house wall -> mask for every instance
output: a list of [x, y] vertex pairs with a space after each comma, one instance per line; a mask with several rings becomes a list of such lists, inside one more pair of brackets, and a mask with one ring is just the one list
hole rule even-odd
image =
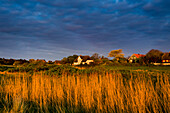
[[79, 56], [78, 55], [77, 62], [72, 63], [75, 65], [80, 65], [82, 61], [81, 57]]
[[162, 63], [162, 65], [170, 65], [170, 63]]
[[78, 62], [74, 62], [73, 65], [79, 65]]
[[92, 60], [87, 60], [86, 63], [89, 64], [94, 61]]
[[80, 55], [78, 58], [78, 64], [82, 64], [81, 63], [83, 59], [81, 59]]
[[155, 65], [170, 65], [170, 63], [152, 63]]
[[161, 65], [161, 63], [152, 63], [155, 65]]
[[136, 61], [137, 57], [133, 55], [129, 58], [129, 62], [132, 63], [135, 59]]
[[134, 55], [133, 55], [129, 58], [133, 60], [137, 59], [138, 58]]
[[129, 62], [132, 63], [134, 61], [130, 59]]
[[86, 62], [82, 62], [83, 66]]

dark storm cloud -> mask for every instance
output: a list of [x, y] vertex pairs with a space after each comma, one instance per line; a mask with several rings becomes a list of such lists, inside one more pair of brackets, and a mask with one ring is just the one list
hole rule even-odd
[[164, 16], [169, 15], [170, 11], [169, 5], [170, 7], [170, 1], [168, 0], [154, 0], [150, 2], [149, 2], [145, 5], [144, 6], [144, 10], [148, 13], [154, 16]]
[[129, 55], [135, 52], [142, 53], [146, 53], [149, 49], [156, 48], [168, 51], [169, 44], [165, 42], [170, 41], [170, 7], [169, 9], [170, 2], [166, 0], [78, 0], [66, 0], [68, 1], [60, 0], [0, 0], [0, 55], [6, 57], [16, 57], [37, 58], [39, 57], [49, 59], [55, 59], [74, 54], [91, 54], [95, 52], [105, 55], [111, 50], [120, 48], [124, 49], [126, 55]]

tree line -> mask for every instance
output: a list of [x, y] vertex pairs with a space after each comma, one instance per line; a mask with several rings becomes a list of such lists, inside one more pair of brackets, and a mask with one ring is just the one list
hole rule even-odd
[[[10, 59], [0, 58], [0, 65], [21, 65], [25, 64], [25, 65], [30, 63], [35, 64], [35, 63], [42, 64], [67, 64], [72, 65], [76, 59], [77, 59], [78, 55], [73, 55], [71, 56], [65, 57], [61, 60], [51, 61], [47, 61], [47, 62], [43, 59], [36, 59], [38, 60], [32, 59], [27, 60], [23, 59]], [[102, 56], [101, 57], [98, 53], [94, 53], [90, 58], [94, 60], [94, 65], [103, 64], [127, 64], [129, 61], [129, 57], [124, 57], [123, 50], [121, 49], [117, 49], [119, 50], [113, 50], [108, 53], [108, 57], [113, 57], [113, 59], [111, 60], [106, 57]], [[141, 58], [136, 59], [134, 63], [137, 63], [141, 65], [146, 65], [152, 63], [159, 63], [163, 61], [161, 60], [170, 60], [170, 52], [163, 52], [159, 50], [153, 49], [149, 51], [144, 57], [139, 57]]]
[[[142, 57], [135, 59], [136, 60], [132, 63], [148, 64], [155, 63], [161, 63], [163, 59], [164, 60], [170, 60], [170, 52], [163, 52], [159, 50], [155, 49], [151, 49], [153, 50], [150, 50], [147, 54]], [[112, 50], [108, 55], [108, 57], [114, 57], [113, 61], [114, 60], [120, 62], [122, 61], [120, 60], [124, 60], [126, 59], [128, 63], [129, 60], [127, 60], [131, 57], [129, 56], [130, 57], [125, 58], [123, 53], [122, 50], [123, 49], [119, 49], [117, 50]]]

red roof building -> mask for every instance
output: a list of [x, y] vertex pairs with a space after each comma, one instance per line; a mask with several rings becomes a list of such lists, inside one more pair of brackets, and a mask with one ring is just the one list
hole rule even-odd
[[130, 61], [128, 62], [132, 62], [131, 63], [136, 61], [138, 58], [145, 57], [145, 55], [141, 54], [133, 54], [128, 60]]
[[145, 55], [139, 54], [133, 54], [136, 58], [145, 57]]

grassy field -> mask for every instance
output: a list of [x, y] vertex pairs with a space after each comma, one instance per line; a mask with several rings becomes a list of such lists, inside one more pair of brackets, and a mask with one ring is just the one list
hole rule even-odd
[[25, 73], [1, 74], [0, 77], [0, 112], [4, 113], [9, 112], [48, 112], [112, 112], [168, 112], [170, 103], [170, 76], [169, 67], [108, 67], [103, 67], [99, 66], [82, 70], [73, 67], [73, 69], [65, 68], [56, 68], [60, 70], [60, 76], [53, 74], [53, 76], [47, 75], [45, 71], [33, 73], [34, 74]]

